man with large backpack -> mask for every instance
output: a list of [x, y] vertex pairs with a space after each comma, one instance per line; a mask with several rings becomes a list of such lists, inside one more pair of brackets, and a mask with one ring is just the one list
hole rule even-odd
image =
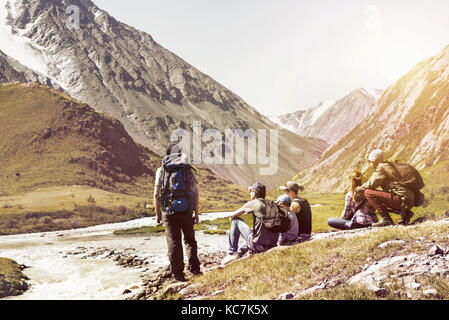
[[[279, 234], [288, 231], [290, 225], [290, 221], [288, 217], [288, 213], [282, 209], [279, 205], [271, 201], [265, 200], [266, 194], [266, 187], [262, 184], [257, 182], [252, 186], [248, 188], [250, 192], [251, 201], [247, 202], [244, 206], [233, 213], [231, 217], [231, 228], [229, 236], [229, 248], [228, 255], [222, 262], [223, 265], [227, 264], [238, 259], [242, 256], [249, 250], [254, 253], [259, 253], [264, 252], [276, 246], [279, 238]], [[252, 231], [240, 216], [251, 213], [253, 214], [254, 227]], [[241, 235], [244, 240], [244, 245], [239, 248], [239, 241]]]
[[188, 259], [188, 269], [193, 275], [201, 274], [199, 261], [197, 251], [197, 244], [195, 237], [194, 224], [199, 222], [199, 194], [196, 180], [193, 173], [195, 169], [183, 158], [180, 152], [176, 152], [175, 145], [171, 144], [166, 151], [166, 156], [163, 160], [162, 166], [157, 170], [155, 179], [154, 200], [156, 215], [156, 220], [158, 224], [163, 223], [166, 230], [165, 232], [168, 249], [168, 255], [170, 263], [170, 270], [174, 278], [179, 281], [185, 281], [183, 248], [182, 243], [182, 235], [183, 233]]
[[[408, 225], [414, 214], [411, 210], [414, 207], [422, 206], [424, 201], [424, 197], [420, 190], [425, 186], [422, 178], [418, 171], [409, 164], [394, 163], [385, 161], [383, 150], [375, 150], [369, 155], [368, 160], [375, 171], [369, 180], [363, 185], [357, 188], [355, 192], [364, 193], [366, 200], [381, 214], [382, 220], [378, 223], [373, 225], [373, 227], [383, 227], [393, 225], [393, 221], [389, 213], [391, 212], [400, 214], [401, 218], [399, 225]], [[382, 191], [375, 190], [380, 187], [384, 190]]]

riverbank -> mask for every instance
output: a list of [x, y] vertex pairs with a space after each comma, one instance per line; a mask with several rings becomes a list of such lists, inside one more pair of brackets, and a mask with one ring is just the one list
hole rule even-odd
[[29, 287], [27, 281], [29, 279], [22, 271], [27, 267], [24, 265], [20, 265], [13, 260], [5, 258], [0, 258], [0, 298], [11, 296], [17, 296], [21, 294], [26, 291]]
[[[20, 235], [4, 236], [0, 237], [0, 250], [3, 255], [25, 264], [30, 267], [24, 270], [24, 274], [29, 278], [29, 290], [22, 295], [8, 298], [25, 300], [40, 299], [64, 300], [77, 299], [109, 299], [116, 300], [127, 299], [143, 290], [146, 279], [162, 270], [168, 264], [166, 243], [164, 235], [141, 236], [117, 236], [112, 233], [117, 229], [156, 225], [155, 218], [151, 217], [125, 222], [97, 226], [81, 229]], [[197, 231], [197, 239], [200, 253], [206, 255], [226, 250], [227, 243], [226, 236], [218, 235], [208, 235]], [[230, 213], [212, 213], [201, 215], [200, 219], [211, 220], [215, 218], [228, 216]], [[204, 263], [208, 262], [203, 258]]]
[[294, 299], [331, 300], [373, 300], [377, 299], [396, 300], [449, 299], [449, 219], [445, 216], [438, 219], [407, 227], [399, 226], [327, 233], [313, 234], [311, 241], [288, 247], [277, 247], [265, 253], [242, 259], [224, 267], [219, 265], [204, 269], [204, 275], [197, 277], [191, 277], [187, 283], [178, 283], [165, 279], [163, 274], [146, 282], [147, 290], [132, 298], [138, 299], [235, 300], [289, 300]]

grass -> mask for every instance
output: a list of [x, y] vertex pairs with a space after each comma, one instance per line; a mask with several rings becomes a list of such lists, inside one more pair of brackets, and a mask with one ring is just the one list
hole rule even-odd
[[25, 281], [29, 279], [22, 273], [22, 267], [14, 261], [10, 259], [4, 258], [0, 258], [0, 299], [8, 296], [19, 295], [28, 288], [28, 286]]
[[[419, 236], [431, 239], [437, 237], [446, 244], [449, 240], [445, 237], [449, 230], [449, 226], [426, 223], [418, 226], [375, 230], [370, 233], [352, 238], [342, 238], [334, 240], [322, 240], [305, 243], [280, 250], [259, 254], [250, 259], [239, 261], [220, 270], [212, 271], [192, 281], [201, 285], [196, 291], [203, 296], [208, 296], [219, 290], [223, 290], [222, 294], [212, 297], [219, 300], [273, 299], [286, 292], [299, 292], [314, 286], [328, 278], [333, 279], [341, 279], [343, 283], [352, 276], [362, 271], [368, 257], [376, 261], [388, 257], [406, 252], [427, 252], [427, 246], [413, 241]], [[369, 290], [355, 286], [343, 285], [331, 290], [324, 290], [302, 298], [306, 299], [378, 299]], [[442, 298], [449, 299], [449, 293], [447, 289], [448, 283], [447, 279], [438, 278], [433, 280], [429, 279], [429, 286], [431, 281], [436, 281], [440, 288]], [[404, 246], [390, 246], [382, 249], [378, 247], [381, 243], [400, 238], [408, 243]], [[389, 295], [385, 299], [394, 299], [398, 297]]]

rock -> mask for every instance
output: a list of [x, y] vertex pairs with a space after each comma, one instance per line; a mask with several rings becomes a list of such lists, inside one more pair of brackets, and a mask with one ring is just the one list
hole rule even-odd
[[431, 247], [428, 254], [429, 256], [442, 255], [444, 254], [444, 252], [439, 246], [435, 245]]
[[417, 283], [415, 277], [411, 276], [412, 277], [407, 277], [404, 279], [405, 287], [410, 289], [417, 290], [421, 288], [421, 284]]
[[179, 292], [187, 286], [187, 283], [180, 282], [176, 282], [167, 286], [162, 292], [163, 295], [171, 294]]
[[438, 293], [439, 292], [435, 289], [431, 289], [423, 291], [423, 295], [428, 298], [434, 298], [439, 296]]
[[294, 295], [293, 293], [285, 293], [281, 295], [275, 300], [289, 300], [293, 299]]
[[402, 240], [391, 240], [393, 241], [388, 241], [383, 243], [378, 246], [380, 248], [384, 248], [388, 246], [396, 244], [399, 245], [404, 245], [406, 242]]
[[[195, 284], [190, 285], [183, 289], [179, 291], [179, 295], [184, 296], [194, 293], [194, 292], [197, 288], [201, 286], [201, 284], [199, 283]], [[212, 295], [214, 295], [213, 293]]]
[[213, 294], [212, 292], [212, 296], [216, 296], [221, 294], [225, 291], [223, 290], [219, 290], [215, 291]]
[[126, 288], [123, 292], [124, 295], [127, 294], [131, 293], [131, 290], [127, 289]]
[[385, 297], [389, 294], [389, 290], [385, 288], [377, 288], [374, 292], [377, 297]]

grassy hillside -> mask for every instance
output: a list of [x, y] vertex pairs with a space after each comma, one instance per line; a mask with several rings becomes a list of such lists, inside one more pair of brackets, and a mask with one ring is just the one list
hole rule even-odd
[[28, 289], [28, 286], [25, 280], [29, 279], [22, 273], [23, 267], [19, 265], [14, 261], [9, 259], [4, 258], [0, 258], [0, 298], [11, 296], [19, 295]]
[[[142, 146], [135, 143], [118, 120], [99, 114], [89, 107], [58, 91], [39, 84], [16, 84], [0, 85], [0, 197], [0, 232], [4, 234], [54, 230], [127, 220], [153, 214], [152, 199], [155, 171], [160, 166], [161, 158]], [[205, 211], [236, 209], [248, 195], [246, 190], [218, 177], [208, 170], [200, 168], [197, 173], [200, 190], [200, 210]]]
[[[251, 258], [238, 261], [221, 269], [212, 271], [192, 280], [194, 285], [193, 297], [202, 297], [207, 299], [230, 300], [276, 299], [283, 294], [290, 293], [297, 299], [344, 299], [348, 300], [383, 299], [449, 299], [449, 280], [445, 271], [431, 273], [426, 261], [431, 265], [436, 258], [445, 260], [444, 254], [430, 259], [428, 255], [429, 247], [436, 244], [445, 249], [449, 244], [447, 234], [449, 230], [448, 222], [433, 222], [411, 227], [382, 228], [365, 231], [330, 235], [321, 239], [256, 255]], [[387, 277], [382, 280], [381, 291], [378, 293], [362, 283], [352, 283], [350, 279], [370, 267], [375, 267], [382, 261], [388, 261], [400, 256], [419, 257], [423, 261], [424, 272], [413, 273], [414, 265], [408, 268], [401, 265], [397, 267], [385, 267]], [[412, 289], [407, 286], [410, 276], [420, 285], [418, 289]], [[177, 293], [159, 297], [165, 299], [185, 298]], [[435, 289], [437, 294], [429, 298], [423, 294], [427, 289]], [[390, 242], [390, 245], [381, 245]]]

